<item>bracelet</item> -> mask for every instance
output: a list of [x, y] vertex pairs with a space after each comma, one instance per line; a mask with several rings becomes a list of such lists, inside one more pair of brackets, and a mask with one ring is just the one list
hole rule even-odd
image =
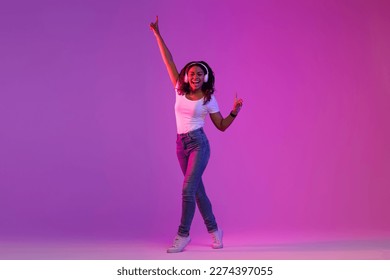
[[237, 115], [232, 113], [233, 112], [230, 112], [230, 116], [234, 118], [236, 118]]

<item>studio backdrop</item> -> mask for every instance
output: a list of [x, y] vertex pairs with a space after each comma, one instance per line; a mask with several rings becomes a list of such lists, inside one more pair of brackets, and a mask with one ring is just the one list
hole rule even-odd
[[[230, 113], [236, 92], [245, 101], [242, 110], [230, 128], [222, 134], [207, 117], [205, 129], [211, 145], [211, 159], [204, 175], [205, 185], [219, 223], [227, 234], [261, 236], [269, 231], [282, 235], [306, 233], [342, 234], [357, 237], [390, 233], [390, 124], [390, 1], [305, 1], [207, 1], [185, 2], [177, 0], [163, 1], [108, 1], [104, 0], [38, 1], [1, 1], [0, 8], [0, 240], [101, 239], [172, 238], [176, 232], [180, 217], [182, 176], [175, 152], [176, 132], [174, 110], [175, 94], [149, 25], [158, 14], [161, 32], [179, 69], [191, 60], [203, 60], [209, 63], [216, 76], [216, 95], [223, 117]], [[198, 211], [193, 224], [193, 232], [206, 232]]]

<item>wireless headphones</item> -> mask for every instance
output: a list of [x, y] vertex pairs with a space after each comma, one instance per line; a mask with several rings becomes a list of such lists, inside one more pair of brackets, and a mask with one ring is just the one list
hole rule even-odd
[[204, 67], [206, 71], [206, 72], [204, 76], [204, 83], [207, 83], [209, 76], [208, 68], [203, 63], [197, 62], [192, 62], [194, 63], [190, 63], [187, 67], [185, 71], [184, 82], [187, 83], [188, 83], [188, 71], [191, 66], [196, 65], [200, 65]]

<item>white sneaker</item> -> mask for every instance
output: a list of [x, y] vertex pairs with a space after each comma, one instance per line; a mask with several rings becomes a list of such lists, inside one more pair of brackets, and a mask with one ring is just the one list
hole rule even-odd
[[174, 240], [173, 245], [169, 248], [167, 249], [167, 253], [177, 253], [182, 252], [187, 245], [188, 245], [191, 240], [192, 239], [188, 236], [189, 237], [184, 237], [177, 235]]
[[222, 229], [218, 229], [217, 231], [210, 233], [212, 237], [213, 241], [212, 246], [213, 249], [218, 249], [223, 248], [223, 243], [222, 241], [223, 233]]

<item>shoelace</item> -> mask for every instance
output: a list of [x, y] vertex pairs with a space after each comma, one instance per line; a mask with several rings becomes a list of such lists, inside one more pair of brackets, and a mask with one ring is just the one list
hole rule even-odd
[[179, 239], [177, 236], [175, 239], [172, 247], [178, 247], [179, 243]]
[[213, 232], [215, 233], [212, 233], [213, 241], [214, 243], [218, 243], [219, 245], [220, 242], [218, 237], [217, 236], [217, 232]]
[[178, 247], [181, 242], [181, 238], [180, 237], [176, 237], [173, 243], [173, 246], [171, 247], [176, 247], [174, 248]]

